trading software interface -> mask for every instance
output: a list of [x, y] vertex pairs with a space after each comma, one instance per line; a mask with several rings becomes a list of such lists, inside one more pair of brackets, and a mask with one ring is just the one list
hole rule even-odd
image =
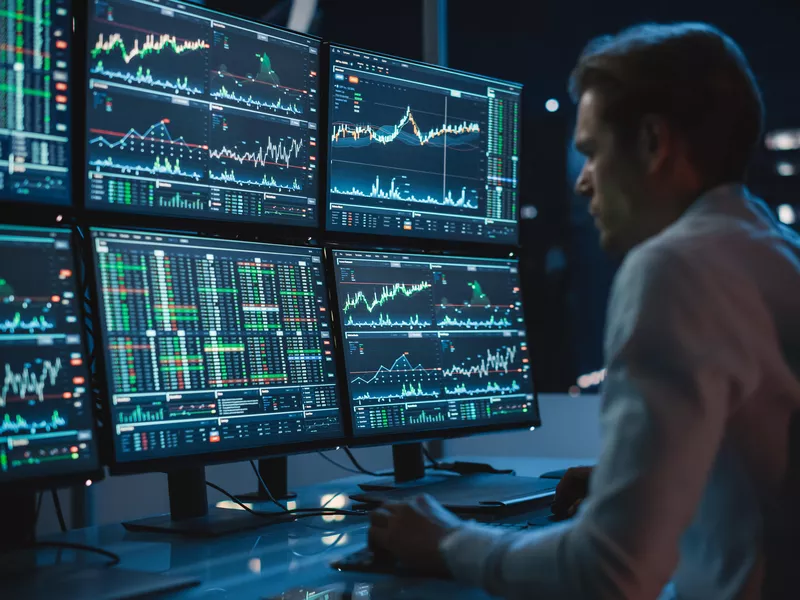
[[0, 226], [0, 363], [2, 367], [2, 387], [0, 391], [0, 483], [22, 478], [90, 472], [100, 467], [92, 433], [94, 424], [89, 393], [89, 374], [85, 360], [79, 306], [81, 295], [77, 287], [70, 232], [66, 230]]
[[482, 239], [487, 242], [513, 244], [517, 242], [518, 172], [521, 85], [513, 84], [333, 46], [331, 50], [328, 203], [328, 230], [458, 240]]
[[90, 6], [88, 51], [87, 144], [88, 178], [87, 207], [150, 214], [312, 226], [318, 225], [316, 167], [317, 152], [319, 41], [171, 0], [94, 0]]
[[324, 272], [319, 249], [101, 229], [92, 229], [100, 306], [117, 462], [124, 462], [178, 455], [204, 453], [329, 438], [342, 435]]
[[42, 202], [64, 205], [70, 204], [70, 154], [69, 149], [70, 123], [69, 100], [70, 93], [69, 70], [72, 23], [69, 0], [17, 0], [0, 3], [0, 199], [21, 202]]
[[344, 335], [344, 348], [355, 434], [367, 435], [538, 420], [521, 302], [517, 261], [508, 260], [442, 257], [432, 258], [423, 255], [336, 251], [334, 257], [339, 316]]

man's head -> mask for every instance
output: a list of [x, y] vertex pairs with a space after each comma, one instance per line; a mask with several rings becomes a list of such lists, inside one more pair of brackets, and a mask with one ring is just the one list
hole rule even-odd
[[672, 25], [639, 25], [612, 37], [604, 37], [591, 42], [583, 52], [571, 76], [570, 90], [579, 107], [575, 138], [576, 149], [586, 156], [586, 163], [576, 183], [576, 192], [591, 198], [590, 210], [601, 233], [601, 244], [610, 251], [622, 253], [671, 224], [702, 192], [725, 183], [742, 181], [762, 131], [763, 109], [760, 92], [744, 55], [731, 39], [709, 25], [691, 23]]

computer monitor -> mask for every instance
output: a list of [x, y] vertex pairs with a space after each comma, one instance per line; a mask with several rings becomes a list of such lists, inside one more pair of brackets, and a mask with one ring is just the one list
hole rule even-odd
[[329, 96], [327, 227], [329, 231], [512, 245], [518, 243], [518, 160], [520, 151], [521, 85], [388, 56], [332, 45], [330, 49]]
[[[344, 437], [341, 416], [322, 251], [317, 248], [276, 245], [153, 232], [91, 228], [91, 235], [106, 377], [108, 417], [112, 448], [111, 472], [182, 471], [193, 468], [200, 473], [204, 464], [332, 448]], [[204, 480], [197, 484], [204, 500], [198, 503], [205, 510]], [[183, 519], [172, 505], [173, 520]]]
[[45, 2], [19, 0], [14, 3], [3, 3], [4, 10], [0, 13], [0, 128], [0, 200], [21, 203], [46, 203], [56, 205], [71, 204], [70, 101], [73, 86], [70, 80], [72, 33], [72, 2], [68, 0], [52, 0]]
[[87, 184], [85, 202], [88, 209], [135, 214], [312, 227], [318, 227], [316, 164], [317, 158], [319, 40], [175, 0], [92, 0], [89, 9], [87, 60], [86, 152]]
[[371, 251], [333, 250], [339, 327], [341, 331], [355, 443], [386, 443], [452, 437], [475, 433], [536, 426], [540, 423], [520, 294], [517, 260], [384, 253]]
[[5, 491], [22, 487], [45, 488], [100, 477], [100, 465], [94, 432], [95, 426], [81, 310], [82, 294], [77, 283], [77, 273], [70, 230], [0, 225], [0, 361], [2, 380], [0, 391], [0, 496]]
[[333, 346], [321, 249], [184, 236], [177, 234], [92, 228], [91, 235], [95, 256], [95, 268], [114, 447], [112, 471], [150, 470], [156, 464], [179, 466], [191, 461], [212, 462], [239, 456], [257, 456], [298, 444], [321, 446], [342, 435]]

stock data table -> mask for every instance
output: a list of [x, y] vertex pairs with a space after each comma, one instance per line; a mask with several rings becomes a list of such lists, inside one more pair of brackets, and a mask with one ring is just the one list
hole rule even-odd
[[330, 62], [328, 215], [327, 228], [333, 231], [396, 235], [413, 237], [516, 244], [517, 236], [521, 85], [332, 45]]
[[87, 115], [88, 208], [146, 214], [317, 226], [316, 189], [319, 41], [174, 0], [96, 0], [90, 3]]
[[344, 352], [356, 435], [527, 421], [537, 418], [516, 261], [348, 251], [334, 251], [334, 257], [339, 314], [344, 334]]
[[65, 205], [71, 202], [70, 155], [70, 104], [71, 89], [70, 74], [72, 18], [70, 0], [17, 0], [0, 4], [0, 117], [0, 199], [21, 202], [40, 202]]
[[0, 483], [17, 479], [90, 472], [99, 466], [92, 430], [94, 423], [89, 395], [89, 372], [86, 364], [79, 305], [80, 299], [69, 230], [0, 226], [0, 359], [2, 383], [0, 390]]
[[93, 229], [102, 322], [118, 461], [262, 446], [341, 435], [341, 425], [326, 291], [320, 249], [97, 229]]

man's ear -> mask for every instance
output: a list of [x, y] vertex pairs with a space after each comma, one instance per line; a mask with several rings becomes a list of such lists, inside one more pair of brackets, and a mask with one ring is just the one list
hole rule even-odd
[[643, 117], [640, 122], [637, 148], [640, 160], [648, 173], [654, 173], [662, 169], [669, 159], [675, 140], [668, 122], [661, 116], [649, 114]]

